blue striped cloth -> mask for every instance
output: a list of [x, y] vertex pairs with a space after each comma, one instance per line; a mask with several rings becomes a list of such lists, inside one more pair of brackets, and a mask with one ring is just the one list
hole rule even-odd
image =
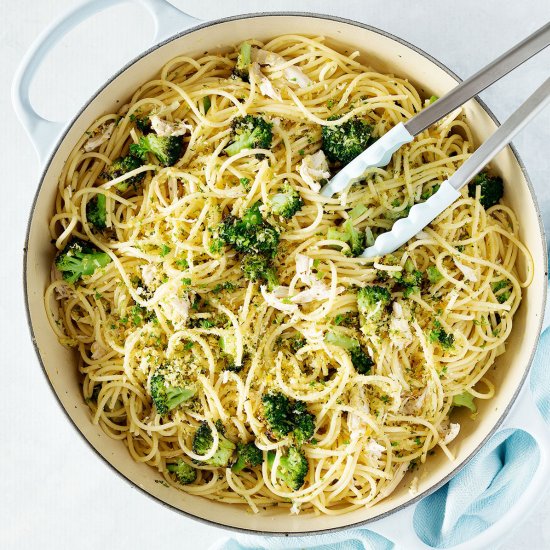
[[[496, 433], [469, 464], [446, 485], [419, 503], [414, 515], [415, 529], [419, 537], [427, 544], [435, 548], [448, 548], [467, 541], [483, 531], [501, 517], [517, 500], [533, 475], [539, 460], [539, 454], [536, 441], [523, 430], [505, 429]], [[291, 538], [238, 535], [215, 544], [212, 550], [297, 550], [311, 548], [322, 550], [390, 550], [395, 547], [392, 542], [365, 527], [316, 536]], [[538, 408], [546, 421], [550, 422], [550, 369], [547, 364], [550, 353], [550, 302], [547, 302], [543, 332], [533, 363], [530, 380], [531, 390]]]

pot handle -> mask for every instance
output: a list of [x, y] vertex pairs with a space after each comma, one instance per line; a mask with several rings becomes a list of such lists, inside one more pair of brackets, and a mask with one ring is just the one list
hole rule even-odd
[[[30, 85], [37, 71], [44, 59], [61, 38], [83, 21], [100, 12], [128, 0], [86, 0], [61, 17], [40, 34], [23, 58], [16, 72], [12, 86], [12, 101], [16, 114], [24, 127], [38, 154], [40, 163], [43, 164], [66, 125], [67, 121], [49, 121], [37, 113], [31, 103], [29, 95]], [[155, 25], [155, 34], [154, 43], [158, 43], [178, 32], [199, 22], [199, 20], [183, 12], [176, 8], [166, 0], [129, 0], [144, 6], [152, 17]]]
[[[546, 425], [535, 403], [528, 384], [526, 382], [509, 415], [502, 424], [501, 429], [511, 430], [520, 429], [530, 434], [536, 441], [539, 452], [539, 462], [531, 480], [515, 504], [494, 523], [478, 535], [458, 545], [448, 548], [448, 550], [484, 550], [488, 548], [494, 548], [501, 541], [503, 534], [510, 530], [511, 525], [518, 526], [529, 514], [546, 492], [550, 478], [550, 427]], [[418, 502], [401, 511], [367, 525], [366, 527], [394, 542], [396, 550], [433, 550], [433, 547], [420, 540], [414, 528], [414, 515]]]

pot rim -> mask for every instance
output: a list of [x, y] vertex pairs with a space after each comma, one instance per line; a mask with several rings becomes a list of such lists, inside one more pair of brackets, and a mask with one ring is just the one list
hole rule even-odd
[[[146, 489], [134, 484], [130, 478], [106, 459], [86, 437], [64, 407], [48, 375], [36, 340], [31, 318], [27, 280], [28, 248], [31, 228], [36, 206], [46, 175], [55, 156], [70, 130], [81, 115], [102, 91], [134, 64], [162, 46], [198, 30], [229, 22], [246, 19], [286, 16], [328, 20], [343, 23], [370, 31], [395, 41], [423, 56], [445, 72], [458, 82], [463, 80], [441, 62], [420, 48], [393, 34], [370, 25], [346, 18], [325, 14], [287, 11], [275, 12], [269, 11], [236, 15], [204, 22], [190, 27], [150, 47], [133, 58], [101, 85], [66, 124], [44, 163], [28, 217], [23, 256], [23, 283], [26, 319], [34, 349], [44, 376], [58, 404], [74, 429], [103, 462], [122, 479], [145, 495], [161, 505], [186, 517], [215, 527], [241, 533], [260, 536], [268, 535], [284, 537], [311, 536], [341, 531], [347, 529], [360, 527], [380, 520], [418, 502], [439, 489], [449, 481], [473, 459], [501, 425], [515, 403], [529, 373], [537, 347], [533, 347], [526, 364], [523, 374], [511, 399], [489, 432], [475, 449], [457, 466], [441, 480], [401, 505], [368, 519], [333, 528], [288, 532], [255, 530], [232, 526], [197, 516], [190, 512], [184, 511], [152, 494]], [[510, 143], [509, 145], [526, 181], [537, 216], [540, 234], [544, 245], [546, 241], [542, 216], [534, 188], [516, 148]], [[546, 286], [544, 286], [537, 333], [537, 340], [541, 333], [547, 294]], [[476, 100], [497, 126], [501, 126], [499, 120], [479, 97], [475, 96]], [[543, 246], [543, 255], [546, 267], [548, 264], [548, 253], [547, 246]]]

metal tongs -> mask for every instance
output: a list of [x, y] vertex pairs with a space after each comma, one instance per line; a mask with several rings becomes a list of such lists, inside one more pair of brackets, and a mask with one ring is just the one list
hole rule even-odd
[[[328, 197], [347, 188], [350, 184], [362, 178], [368, 168], [386, 166], [390, 161], [393, 153], [403, 145], [412, 142], [414, 137], [488, 87], [550, 44], [550, 22], [484, 68], [424, 109], [405, 123], [399, 123], [346, 166], [320, 191], [321, 196]], [[365, 250], [360, 257], [369, 258], [380, 256], [393, 252], [423, 229], [460, 196], [459, 190], [465, 185], [499, 152], [512, 140], [514, 136], [538, 114], [550, 102], [550, 77], [510, 116], [503, 125], [469, 157], [453, 175], [440, 186], [439, 190], [427, 200], [412, 207], [407, 217], [397, 221], [389, 232], [379, 235], [374, 244]]]

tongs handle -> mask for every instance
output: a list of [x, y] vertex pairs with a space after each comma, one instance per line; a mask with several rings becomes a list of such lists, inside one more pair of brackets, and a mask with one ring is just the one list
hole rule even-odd
[[515, 46], [433, 103], [405, 123], [405, 127], [411, 135], [415, 136], [426, 129], [507, 74], [550, 44], [550, 22], [549, 22]]
[[480, 146], [456, 171], [448, 180], [448, 183], [458, 190], [467, 183], [499, 152], [543, 109], [550, 103], [550, 78], [548, 78], [497, 130], [484, 142]]

